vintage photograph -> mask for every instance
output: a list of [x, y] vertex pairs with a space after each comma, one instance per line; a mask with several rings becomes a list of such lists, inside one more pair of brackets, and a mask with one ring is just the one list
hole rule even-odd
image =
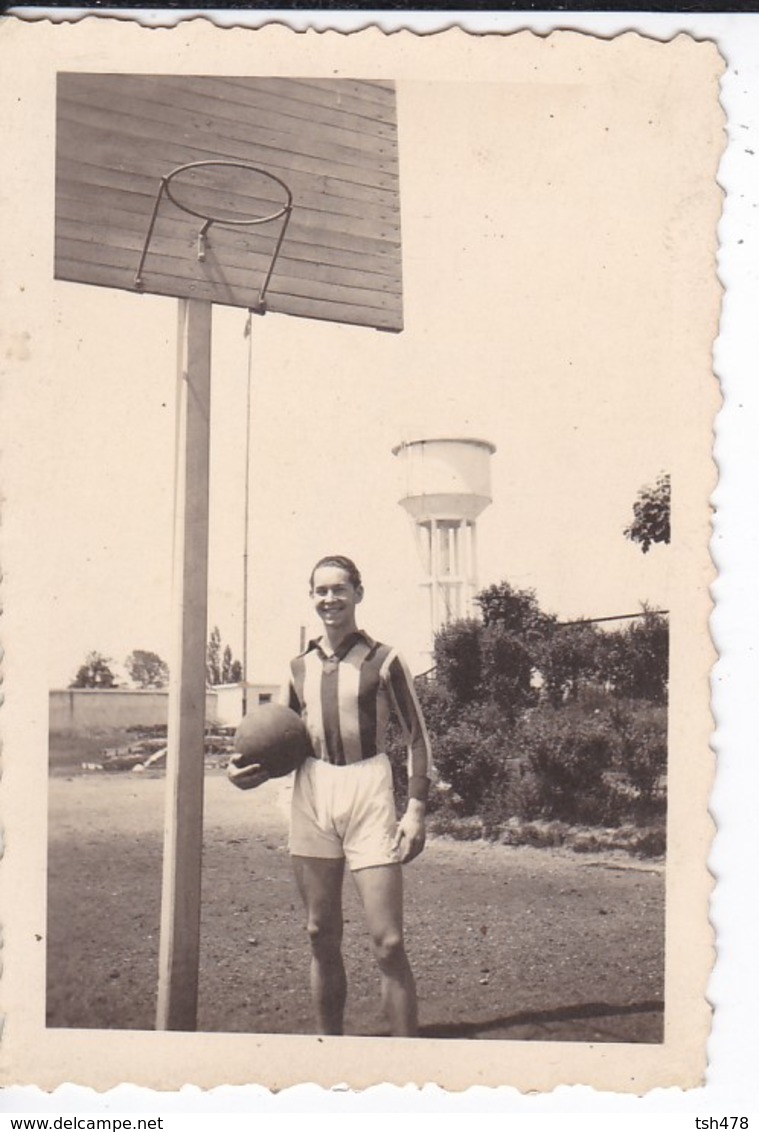
[[[151, 1047], [168, 1084], [316, 1080], [436, 1080], [441, 1062], [469, 1075], [486, 1041], [489, 1083], [613, 1083], [618, 1089], [698, 1080], [708, 1032], [708, 746], [710, 438], [717, 397], [709, 358], [721, 297], [713, 265], [721, 197], [714, 181], [721, 150], [720, 57], [710, 43], [578, 36], [402, 39], [361, 35], [312, 43], [277, 28], [231, 38], [223, 62], [217, 29], [194, 29], [181, 68], [155, 42], [136, 64], [131, 31], [121, 60], [104, 30], [56, 28], [62, 52], [45, 65], [44, 166], [23, 171], [47, 240], [29, 280], [38, 321], [16, 337], [29, 384], [20, 400], [36, 422], [22, 466], [37, 523], [55, 530], [54, 551], [36, 572], [44, 697], [35, 690], [44, 885], [37, 956], [42, 1030], [61, 1067], [67, 1038], [108, 1049], [107, 1083], [125, 1031], [151, 1039], [120, 1077], [153, 1085]], [[247, 1079], [202, 1059], [213, 1034], [240, 1053], [273, 1037]], [[198, 1036], [194, 1063], [170, 1063], [176, 1033]], [[314, 1057], [298, 1070], [282, 1038], [305, 1038]]]

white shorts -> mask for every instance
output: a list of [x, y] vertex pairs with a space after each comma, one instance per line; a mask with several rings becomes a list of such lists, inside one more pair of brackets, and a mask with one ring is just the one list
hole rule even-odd
[[351, 870], [398, 863], [399, 856], [392, 846], [397, 827], [390, 763], [386, 755], [382, 753], [368, 759], [345, 766], [336, 766], [310, 756], [296, 773], [293, 789], [289, 848], [292, 855], [330, 859], [346, 859]]

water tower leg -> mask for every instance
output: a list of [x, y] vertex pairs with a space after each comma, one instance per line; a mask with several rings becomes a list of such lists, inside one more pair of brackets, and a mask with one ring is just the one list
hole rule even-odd
[[440, 558], [439, 535], [437, 520], [433, 517], [430, 522], [431, 550], [431, 572], [432, 614], [432, 639], [441, 625], [440, 612]]
[[456, 533], [457, 545], [456, 568], [459, 581], [458, 590], [459, 596], [458, 615], [467, 618], [471, 616], [471, 610], [470, 591], [468, 577], [468, 559], [467, 546], [468, 532], [466, 519], [461, 519]]

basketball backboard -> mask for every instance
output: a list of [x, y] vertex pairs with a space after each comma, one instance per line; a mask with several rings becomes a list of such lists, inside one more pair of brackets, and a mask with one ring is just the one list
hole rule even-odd
[[[58, 74], [57, 99], [55, 278], [63, 280], [259, 309], [263, 285], [267, 311], [399, 331], [402, 327], [400, 215], [395, 91], [392, 83], [360, 80], [67, 73]], [[282, 231], [284, 235], [268, 284], [264, 284]], [[246, 222], [269, 216], [276, 217], [259, 225]], [[292, 212], [286, 210], [288, 189], [292, 197]], [[202, 235], [206, 216], [215, 220]]]

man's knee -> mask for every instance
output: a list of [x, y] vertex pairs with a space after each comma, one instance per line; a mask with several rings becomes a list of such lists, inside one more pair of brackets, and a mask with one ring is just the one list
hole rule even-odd
[[374, 952], [378, 965], [382, 971], [395, 971], [405, 960], [404, 943], [402, 933], [394, 929], [390, 929], [373, 939]]
[[306, 926], [312, 951], [317, 958], [327, 958], [339, 955], [342, 941], [342, 923], [326, 921], [310, 916]]

